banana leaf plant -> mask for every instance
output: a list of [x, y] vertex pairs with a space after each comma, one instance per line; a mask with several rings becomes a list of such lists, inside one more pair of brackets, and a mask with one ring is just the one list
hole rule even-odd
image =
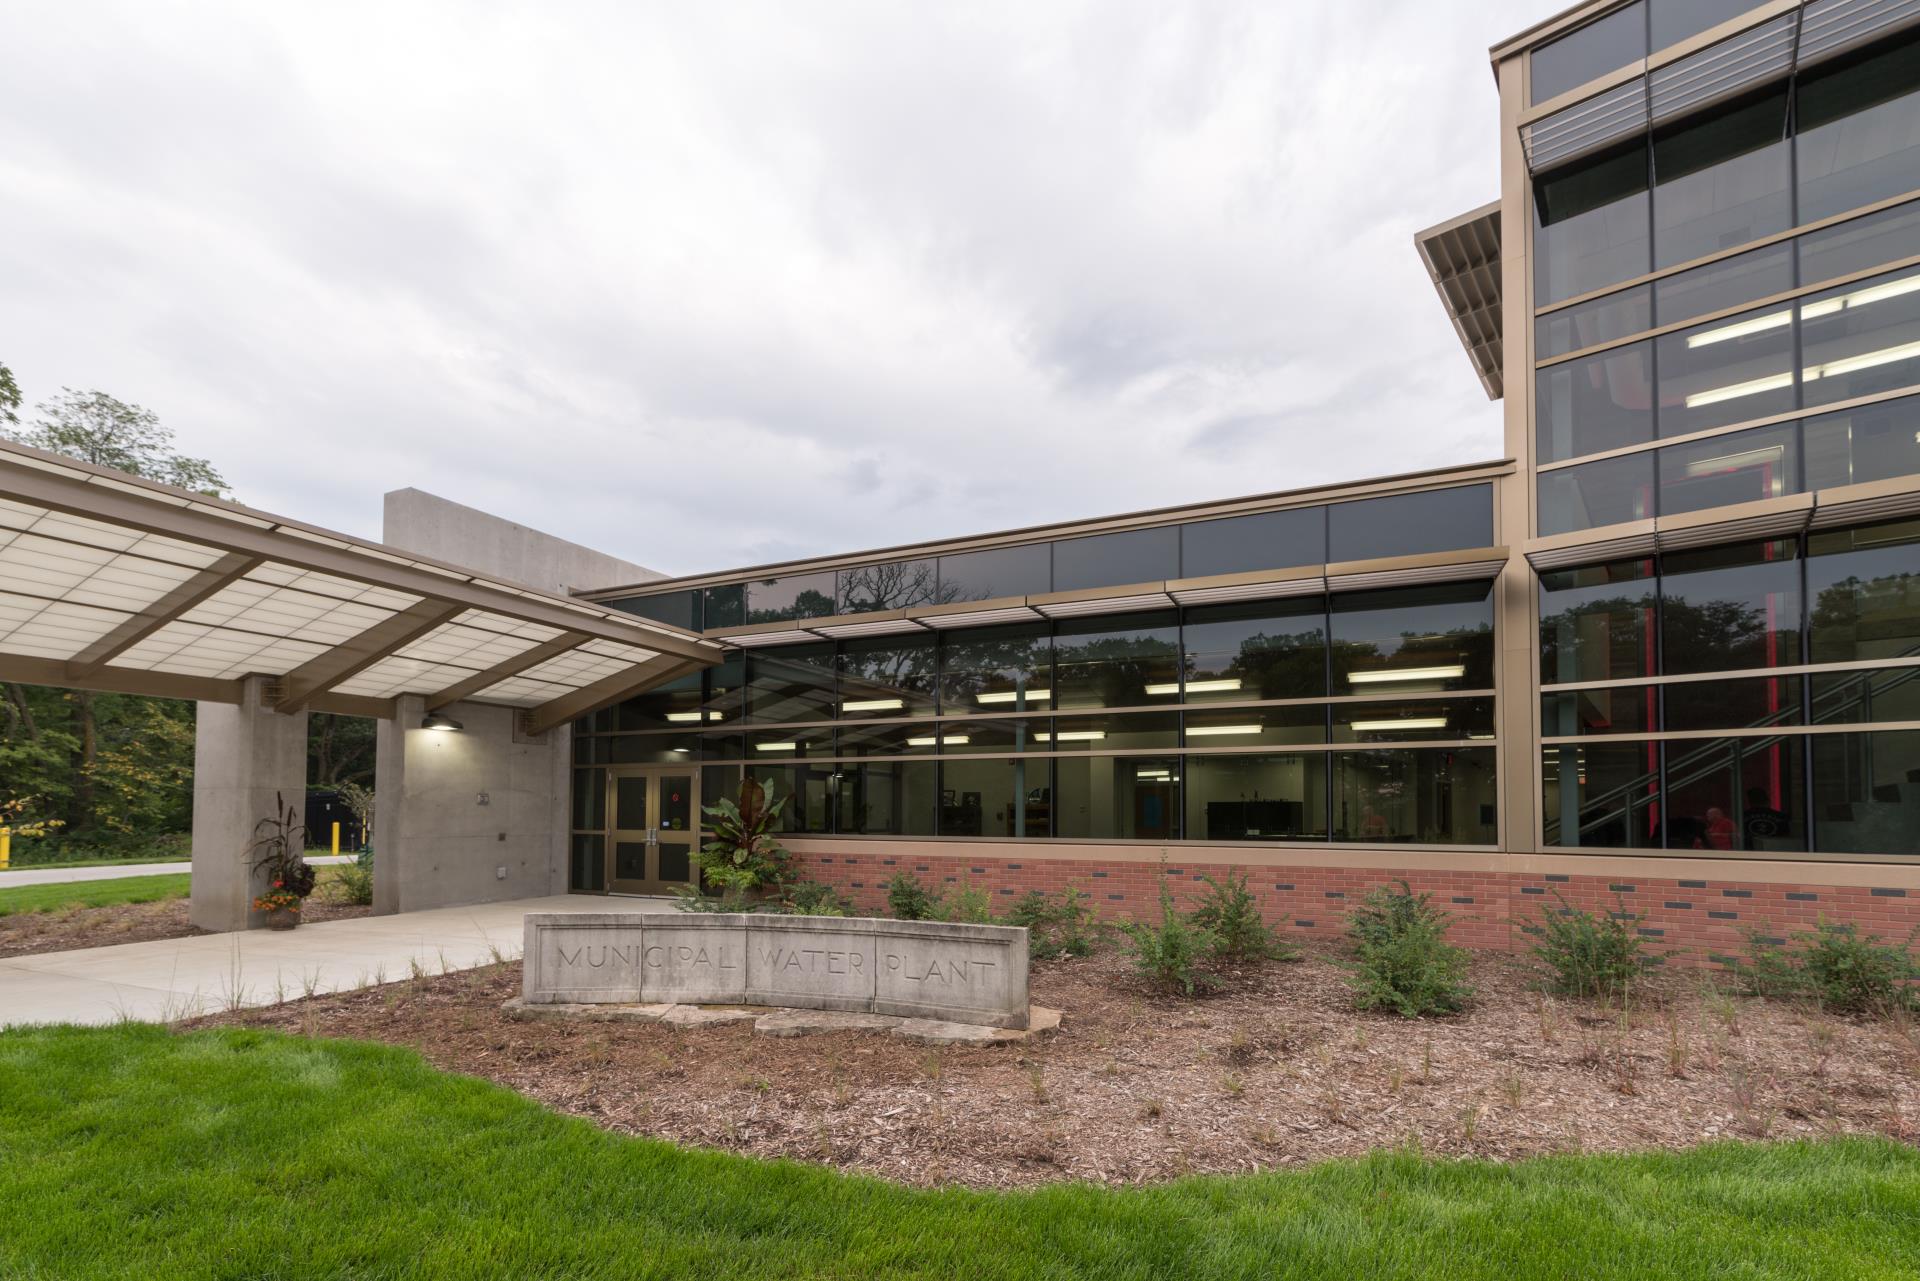
[[708, 838], [697, 856], [704, 888], [719, 891], [714, 897], [693, 886], [683, 897], [683, 906], [698, 910], [742, 911], [752, 895], [775, 891], [793, 878], [793, 857], [775, 836], [782, 812], [790, 797], [778, 797], [752, 777], [743, 779], [738, 802], [724, 797], [704, 809]]

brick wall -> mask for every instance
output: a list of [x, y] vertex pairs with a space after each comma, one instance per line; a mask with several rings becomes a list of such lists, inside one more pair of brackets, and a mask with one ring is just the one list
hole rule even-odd
[[[1429, 892], [1454, 918], [1450, 938], [1466, 947], [1523, 952], [1531, 943], [1521, 928], [1559, 905], [1556, 894], [1587, 910], [1640, 913], [1649, 951], [1682, 965], [1710, 964], [1745, 951], [1745, 930], [1762, 926], [1777, 938], [1822, 919], [1858, 922], [1865, 932], [1903, 938], [1920, 924], [1920, 893], [1897, 888], [1683, 879], [1626, 879], [1601, 875], [1288, 867], [1241, 867], [1268, 920], [1286, 934], [1339, 937], [1351, 906], [1371, 888], [1405, 879], [1417, 891]], [[1031, 889], [1057, 895], [1070, 884], [1091, 895], [1094, 906], [1108, 919], [1145, 919], [1157, 913], [1160, 864], [1025, 858], [893, 855], [881, 848], [872, 853], [801, 854], [801, 876], [834, 885], [862, 910], [885, 913], [887, 883], [900, 871], [909, 872], [936, 895], [976, 888], [987, 892], [999, 913]], [[1201, 890], [1200, 875], [1222, 877], [1237, 868], [1229, 863], [1178, 861], [1164, 868], [1177, 901], [1186, 907]]]

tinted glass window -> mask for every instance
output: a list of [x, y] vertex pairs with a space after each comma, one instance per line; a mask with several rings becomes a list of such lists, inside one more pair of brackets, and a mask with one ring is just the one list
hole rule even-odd
[[1799, 220], [1815, 221], [1920, 188], [1920, 38], [1910, 37], [1896, 45], [1876, 47], [1860, 55], [1839, 59], [1802, 73], [1797, 82], [1797, 165], [1799, 185]]
[[832, 644], [774, 647], [750, 652], [747, 656], [748, 688], [748, 713], [753, 720], [765, 722], [831, 720], [835, 711], [835, 662]]
[[1794, 289], [1793, 242], [1781, 242], [1663, 278], [1654, 284], [1656, 317], [1660, 325], [1674, 324]]
[[1920, 202], [1914, 202], [1798, 237], [1796, 243], [1799, 257], [1801, 282], [1809, 285], [1866, 270], [1920, 254]]
[[744, 714], [745, 661], [743, 656], [736, 654], [707, 669], [704, 675], [704, 703], [701, 710], [705, 722], [737, 720]]
[[1621, 848], [1660, 848], [1662, 841], [1659, 744], [1655, 742], [1550, 745], [1543, 749], [1543, 843], [1550, 847]]
[[1442, 690], [1491, 688], [1493, 653], [1492, 586], [1488, 583], [1465, 583], [1334, 596], [1332, 614], [1332, 687], [1334, 693], [1419, 693]]
[[1297, 600], [1191, 608], [1186, 612], [1183, 636], [1186, 649], [1186, 697], [1189, 702], [1320, 697], [1327, 692], [1325, 597], [1316, 596]]
[[839, 658], [840, 680], [839, 709], [841, 717], [888, 717], [932, 715], [936, 706], [936, 636], [926, 635], [909, 637], [878, 637], [843, 641]]
[[1777, 540], [1666, 554], [1662, 560], [1661, 606], [1663, 671], [1669, 675], [1798, 664], [1799, 658], [1800, 570], [1794, 541]]
[[1669, 731], [1693, 731], [1800, 725], [1803, 721], [1800, 677], [1782, 677], [1761, 679], [1676, 683], [1663, 686], [1662, 727]]
[[747, 764], [747, 772], [768, 791], [768, 803], [779, 805], [779, 831], [789, 833], [824, 833], [832, 831], [835, 766], [828, 764], [777, 764], [758, 761]]
[[1536, 374], [1536, 446], [1539, 462], [1560, 461], [1652, 440], [1654, 436], [1654, 384], [1651, 341], [1644, 341], [1538, 370]]
[[1911, 268], [1815, 295], [1799, 304], [1805, 405], [1814, 406], [1894, 390], [1920, 382], [1920, 270]]
[[1035, 733], [1035, 745], [1039, 750], [1086, 751], [1171, 747], [1178, 746], [1181, 719], [1173, 711], [1104, 715], [1064, 716], [1055, 719], [1051, 729], [1041, 728]]
[[1795, 408], [1793, 308], [1788, 303], [1663, 336], [1657, 340], [1659, 435], [1674, 436], [1787, 411]]
[[616, 728], [621, 731], [657, 729], [683, 725], [694, 726], [704, 721], [703, 674], [698, 672], [632, 698], [619, 705], [616, 712]]
[[1326, 516], [1324, 508], [1305, 508], [1190, 523], [1181, 528], [1182, 554], [1180, 576], [1193, 577], [1275, 568], [1322, 564], [1326, 558]]
[[1801, 492], [1798, 471], [1798, 425], [1792, 422], [1659, 449], [1660, 487], [1660, 512], [1671, 515]]
[[1165, 580], [1179, 577], [1179, 529], [1175, 526], [1156, 528], [1057, 541], [1054, 545], [1054, 590], [1065, 591]]
[[1655, 675], [1656, 582], [1652, 560], [1635, 560], [1540, 573], [1540, 604], [1541, 680], [1544, 685]]
[[914, 756], [932, 756], [938, 749], [940, 733], [934, 726], [909, 724], [888, 723], [867, 725], [851, 724], [842, 726], [837, 733], [836, 755], [843, 758]]
[[1046, 624], [1023, 624], [1014, 626], [968, 629], [946, 633], [942, 639], [941, 702], [948, 715], [972, 710], [1006, 712], [1033, 708], [1045, 711], [1053, 705], [1052, 644]]
[[637, 597], [605, 602], [609, 606], [644, 618], [695, 631], [702, 629], [701, 615], [702, 593], [695, 590]]
[[1185, 797], [1187, 838], [1214, 841], [1243, 840], [1325, 840], [1328, 834], [1326, 784], [1327, 759], [1324, 754], [1268, 754], [1260, 755], [1194, 755], [1186, 758]]
[[1197, 710], [1185, 712], [1184, 729], [1187, 744], [1192, 747], [1225, 748], [1246, 748], [1328, 742], [1327, 709], [1326, 704], [1300, 704], [1278, 707], [1226, 708], [1211, 711]]
[[1332, 774], [1334, 839], [1367, 843], [1492, 844], [1496, 839], [1495, 755], [1491, 749], [1467, 749], [1396, 749], [1333, 753]]
[[1809, 535], [1807, 573], [1811, 659], [1815, 662], [1848, 662], [1920, 654], [1920, 521], [1905, 521], [1840, 530], [1817, 531]]
[[1178, 757], [1095, 757], [1087, 758], [1062, 758], [1054, 763], [1058, 799], [1056, 835], [1067, 838], [1164, 840], [1179, 838], [1180, 761]]
[[1652, 327], [1652, 288], [1642, 285], [1536, 318], [1535, 359], [1546, 359], [1635, 334]]
[[1816, 674], [1811, 677], [1811, 723], [1822, 724], [1865, 723], [1879, 721], [1920, 721], [1920, 670], [1910, 667]]
[[605, 829], [605, 805], [606, 775], [604, 769], [577, 769], [572, 772], [573, 776], [571, 824], [573, 828], [596, 831]]
[[1421, 702], [1365, 702], [1332, 705], [1331, 736], [1333, 742], [1393, 742], [1494, 737], [1493, 704], [1492, 698], [1433, 700]]
[[858, 834], [929, 835], [934, 834], [938, 794], [936, 764], [930, 760], [862, 763], [844, 763], [837, 767], [838, 782], [835, 818], [837, 832]]
[[1638, 141], [1596, 157], [1581, 160], [1535, 181], [1534, 277], [1536, 306], [1544, 306], [1646, 274], [1651, 265], [1648, 182], [1649, 158], [1645, 141]]
[[1491, 486], [1477, 485], [1382, 497], [1334, 505], [1329, 508], [1329, 562], [1342, 562], [1452, 549], [1482, 547], [1492, 544], [1492, 509]]
[[745, 589], [743, 585], [733, 584], [703, 589], [703, 629], [717, 629], [742, 625], [746, 622]]
[[1653, 499], [1654, 456], [1645, 452], [1540, 473], [1538, 479], [1538, 532], [1542, 537], [1650, 517], [1654, 514]]
[[1813, 490], [1920, 473], [1920, 398], [1903, 398], [1807, 419], [1803, 424], [1807, 487]]
[[857, 567], [839, 571], [836, 578], [836, 612], [842, 614], [870, 612], [938, 603], [936, 562], [932, 559], [918, 560]]
[[1633, 3], [1530, 52], [1531, 102], [1540, 104], [1589, 81], [1645, 58], [1648, 51], [1645, 4]]
[[[1041, 735], [1051, 734], [1052, 721], [1043, 717], [1008, 717], [988, 720], [946, 720], [938, 730], [938, 750], [943, 754], [990, 754], [1003, 755], [1020, 752], [1051, 750], [1050, 739], [1042, 740]], [[922, 726], [914, 732], [921, 737], [929, 736], [932, 731]]]
[[828, 616], [834, 613], [835, 585], [833, 572], [825, 572], [754, 581], [747, 585], [748, 622], [755, 623]]
[[1651, 50], [1657, 52], [1732, 19], [1757, 6], [1754, 0], [1652, 0], [1650, 8]]
[[1654, 267], [1673, 265], [1782, 231], [1793, 225], [1792, 184], [1787, 137], [1787, 94], [1784, 82], [1742, 102], [1718, 108], [1704, 116], [1654, 133]]
[[941, 836], [1045, 837], [1050, 834], [1051, 788], [1049, 761], [1021, 759], [948, 759], [941, 764], [938, 830]]
[[1667, 780], [1666, 848], [1716, 853], [1788, 853], [1806, 850], [1804, 781], [1801, 766], [1802, 738], [1787, 737], [1779, 739], [1673, 740], [1665, 745]]
[[1547, 736], [1638, 734], [1651, 732], [1659, 729], [1659, 697], [1657, 687], [1649, 685], [1549, 693], [1542, 694], [1542, 735]]
[[1044, 593], [1052, 589], [1051, 544], [1040, 543], [943, 556], [939, 558], [939, 592], [942, 602], [994, 599], [1002, 597]]
[[1054, 705], [1059, 708], [1128, 706], [1178, 702], [1180, 690], [1181, 647], [1174, 615], [1170, 612], [1107, 617], [1060, 624], [1056, 636]]
[[1915, 804], [1916, 775], [1920, 775], [1920, 731], [1821, 735], [1812, 739], [1814, 799], [1816, 803], [1815, 848], [1822, 853], [1912, 853], [1920, 849], [1920, 804]]
[[605, 890], [605, 839], [603, 835], [578, 834], [572, 837], [569, 871], [569, 887], [573, 892], [598, 893]]

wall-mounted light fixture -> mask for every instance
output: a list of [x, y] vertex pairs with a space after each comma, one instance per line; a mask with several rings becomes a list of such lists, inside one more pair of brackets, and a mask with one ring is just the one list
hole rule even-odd
[[421, 725], [422, 729], [441, 731], [460, 731], [464, 729], [463, 723], [440, 711], [434, 711], [428, 713], [423, 719]]

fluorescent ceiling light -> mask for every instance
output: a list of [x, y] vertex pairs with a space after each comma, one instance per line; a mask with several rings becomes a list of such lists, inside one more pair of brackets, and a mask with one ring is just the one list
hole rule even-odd
[[[1237, 691], [1243, 686], [1239, 678], [1225, 678], [1187, 682], [1185, 689], [1188, 693], [1221, 692]], [[1168, 695], [1178, 695], [1182, 689], [1178, 682], [1173, 683], [1153, 684], [1145, 686], [1144, 692], [1149, 696]]]
[[[1691, 478], [1706, 476], [1724, 471], [1779, 462], [1784, 448], [1776, 445], [1723, 456], [1698, 459], [1689, 462], [1685, 469], [1685, 475]], [[1776, 489], [1782, 478], [1776, 477]]]
[[943, 737], [929, 736], [908, 738], [907, 742], [909, 746], [924, 747], [938, 745], [942, 743], [963, 745], [970, 742], [970, 735], [948, 735]]
[[[1790, 309], [1785, 309], [1688, 336], [1687, 345], [1689, 349], [1707, 346], [1786, 326], [1791, 323], [1792, 313]], [[1834, 309], [1838, 309], [1837, 299]]]
[[1041, 742], [1056, 741], [1092, 741], [1103, 740], [1106, 736], [1106, 732], [1097, 730], [1073, 730], [1056, 734], [1036, 733], [1036, 739]]
[[800, 744], [796, 742], [782, 742], [766, 743], [755, 743], [755, 750], [764, 752], [783, 751], [792, 751], [797, 750]]
[[888, 698], [884, 699], [852, 700], [842, 702], [842, 711], [879, 711], [904, 709], [904, 700], [897, 698]]
[[[1844, 309], [1860, 307], [1920, 290], [1920, 274], [1800, 305], [1800, 315], [1803, 320], [1818, 318], [1838, 313]], [[1693, 349], [1773, 330], [1790, 324], [1792, 313], [1789, 309], [1764, 314], [1687, 336], [1687, 347]]]
[[1429, 680], [1456, 679], [1464, 676], [1465, 670], [1463, 664], [1429, 667], [1357, 672], [1349, 673], [1349, 682], [1353, 684], [1366, 684]]
[[[1001, 691], [976, 695], [976, 701], [982, 704], [1000, 704], [1016, 702], [1022, 695], [1022, 691]], [[1024, 697], [1031, 701], [1043, 701], [1051, 698], [1051, 690], [1042, 688], [1024, 691]]]
[[1914, 342], [1809, 366], [1803, 372], [1809, 382], [1827, 376], [1837, 376], [1920, 356], [1920, 342]]
[[1769, 391], [1790, 387], [1793, 381], [1793, 374], [1789, 371], [1685, 396], [1685, 407], [1689, 409], [1702, 407]]
[[1430, 718], [1403, 718], [1379, 720], [1356, 721], [1350, 722], [1350, 728], [1356, 732], [1375, 732], [1401, 730], [1421, 730], [1446, 728], [1449, 722], [1445, 717], [1432, 717]]
[[1170, 771], [1164, 770], [1141, 770], [1136, 772], [1136, 778], [1152, 781], [1171, 781]]
[[1234, 725], [1192, 726], [1187, 728], [1186, 733], [1188, 737], [1258, 734], [1263, 730], [1260, 724], [1236, 724]]
[[710, 721], [717, 721], [723, 719], [723, 713], [716, 711], [710, 711], [702, 712], [681, 712], [667, 713], [665, 719], [669, 722], [679, 723], [690, 722], [697, 722], [703, 719]]

